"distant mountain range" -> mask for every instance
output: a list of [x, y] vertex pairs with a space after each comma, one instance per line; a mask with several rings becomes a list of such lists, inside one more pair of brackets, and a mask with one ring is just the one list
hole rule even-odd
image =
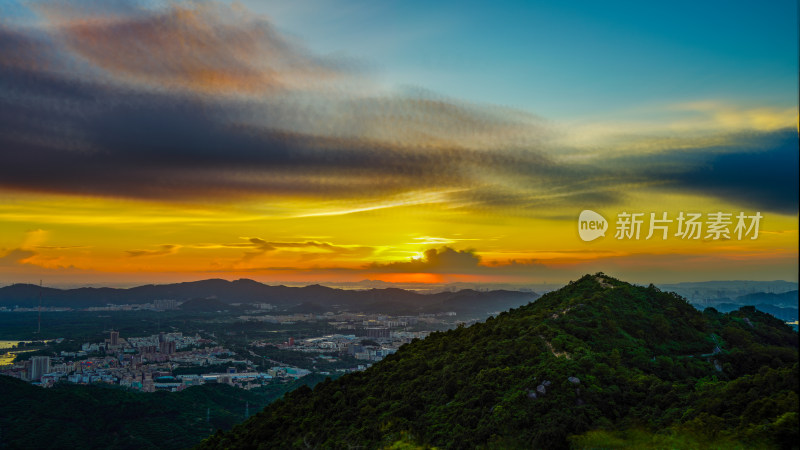
[[794, 290], [778, 294], [761, 292], [748, 294], [737, 297], [733, 303], [741, 305], [755, 305], [764, 304], [775, 305], [785, 307], [797, 307], [798, 303], [798, 290]]
[[659, 284], [658, 287], [663, 290], [674, 292], [693, 302], [697, 302], [710, 299], [725, 298], [733, 298], [755, 293], [773, 293], [778, 294], [798, 290], [798, 283], [780, 280], [766, 281], [740, 280], [730, 280], [726, 281], [687, 282], [668, 284]]
[[[752, 305], [758, 310], [772, 315], [779, 319], [789, 322], [798, 321], [798, 308], [788, 308], [780, 307], [769, 304], [760, 304]], [[714, 308], [723, 313], [734, 311], [742, 307], [742, 304], [728, 303], [721, 303], [714, 306]]]
[[728, 312], [736, 310], [743, 306], [754, 306], [757, 310], [768, 313], [782, 320], [791, 322], [798, 320], [798, 290], [788, 291], [779, 294], [763, 292], [752, 293], [732, 298], [725, 297], [708, 299], [692, 302], [698, 309], [702, 310], [708, 307], [712, 307], [721, 312]]
[[43, 288], [30, 284], [16, 284], [0, 288], [0, 306], [11, 307], [36, 307], [41, 296], [42, 306], [80, 308], [102, 306], [109, 304], [142, 304], [161, 299], [174, 299], [180, 301], [203, 299], [213, 299], [217, 305], [269, 303], [283, 310], [290, 309], [294, 312], [312, 312], [336, 310], [345, 310], [369, 313], [415, 314], [453, 311], [462, 314], [485, 314], [504, 310], [525, 304], [539, 297], [536, 293], [504, 290], [478, 291], [467, 289], [454, 292], [441, 292], [433, 294], [424, 294], [396, 288], [353, 290], [336, 289], [317, 285], [301, 287], [273, 286], [246, 279], [231, 281], [219, 279], [209, 279], [200, 281], [159, 285], [146, 285], [126, 289], [110, 288], [83, 288], [69, 289]]

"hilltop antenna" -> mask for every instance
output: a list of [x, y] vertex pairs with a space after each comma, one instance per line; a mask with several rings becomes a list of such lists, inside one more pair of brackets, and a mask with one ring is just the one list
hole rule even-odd
[[39, 299], [38, 306], [38, 319], [37, 334], [40, 334], [41, 330], [41, 318], [42, 296], [42, 281], [40, 278], [40, 288], [38, 294]]

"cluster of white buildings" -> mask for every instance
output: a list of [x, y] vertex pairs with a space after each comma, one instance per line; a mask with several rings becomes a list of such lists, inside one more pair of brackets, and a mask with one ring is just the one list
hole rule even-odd
[[191, 336], [185, 336], [180, 332], [173, 332], [171, 333], [161, 333], [157, 335], [153, 335], [146, 337], [132, 337], [127, 339], [127, 343], [133, 348], [148, 347], [159, 347], [162, 342], [174, 342], [176, 350], [180, 350], [197, 345], [208, 340], [203, 340], [199, 335]]
[[[402, 345], [416, 338], [425, 338], [431, 332], [427, 331], [411, 332], [398, 331], [389, 333], [387, 337], [357, 337], [353, 334], [334, 334], [295, 341], [291, 340], [291, 344], [280, 347], [285, 349], [313, 353], [324, 353], [335, 352], [341, 354], [348, 354], [357, 359], [374, 362], [380, 361], [385, 357], [396, 352]], [[362, 345], [364, 339], [374, 342], [374, 344]]]
[[[101, 383], [114, 384], [145, 392], [161, 390], [178, 391], [190, 386], [208, 383], [224, 383], [246, 389], [257, 387], [274, 379], [285, 380], [296, 379], [312, 373], [308, 370], [287, 366], [274, 366], [265, 373], [252, 371], [238, 372], [234, 366], [241, 365], [253, 366], [251, 361], [237, 359], [235, 353], [199, 336], [185, 336], [180, 333], [163, 333], [145, 337], [121, 338], [118, 332], [112, 331], [103, 343], [84, 343], [78, 352], [62, 352], [60, 357], [36, 356], [6, 368], [0, 373], [16, 377], [44, 387], [49, 387], [60, 381], [81, 384]], [[179, 367], [210, 365], [229, 366], [224, 373], [173, 375], [173, 370]], [[89, 356], [102, 351], [101, 356]], [[184, 352], [176, 349], [188, 349]], [[199, 347], [207, 344], [211, 346]]]

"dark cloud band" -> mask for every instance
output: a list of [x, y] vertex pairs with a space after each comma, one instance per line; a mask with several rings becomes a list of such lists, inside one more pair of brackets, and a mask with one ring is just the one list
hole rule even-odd
[[458, 189], [450, 195], [454, 203], [482, 208], [511, 208], [522, 212], [567, 205], [579, 207], [623, 201], [628, 186], [657, 186], [661, 189], [710, 195], [765, 210], [791, 214], [798, 210], [797, 132], [793, 130], [749, 135], [750, 148], [665, 151], [657, 156], [617, 158], [593, 164], [558, 161], [550, 130], [540, 119], [518, 111], [465, 104], [421, 92], [406, 96], [368, 97], [326, 85], [328, 81], [356, 76], [345, 62], [319, 58], [279, 34], [269, 23], [218, 4], [171, 5], [154, 10], [114, 3], [98, 12], [85, 8], [41, 7], [39, 26], [23, 28], [0, 22], [0, 189], [164, 200], [233, 199], [248, 196], [303, 196], [345, 198], [376, 198], [386, 194], [432, 189]]

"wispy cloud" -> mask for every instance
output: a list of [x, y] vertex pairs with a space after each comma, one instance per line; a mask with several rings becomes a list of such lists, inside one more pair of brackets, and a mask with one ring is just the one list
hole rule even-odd
[[289, 252], [299, 255], [301, 261], [306, 261], [321, 258], [342, 257], [361, 258], [369, 256], [374, 252], [374, 248], [368, 246], [354, 245], [336, 245], [326, 242], [313, 241], [295, 242], [282, 242], [268, 241], [258, 238], [250, 238], [249, 240], [254, 250], [245, 253], [242, 261], [248, 261], [263, 254], [276, 251]]
[[75, 249], [90, 248], [90, 246], [37, 246], [34, 248], [45, 250], [68, 250]]
[[[243, 267], [238, 270], [251, 273], [302, 273], [312, 276], [318, 276], [335, 274], [378, 279], [387, 274], [392, 280], [394, 275], [415, 274], [435, 274], [441, 282], [487, 279], [526, 282], [533, 280], [569, 280], [581, 275], [605, 270], [609, 273], [624, 273], [636, 279], [652, 280], [654, 270], [663, 279], [686, 279], [687, 267], [696, 272], [699, 280], [706, 280], [709, 272], [716, 277], [723, 277], [740, 267], [742, 261], [757, 261], [761, 269], [770, 268], [785, 274], [785, 268], [791, 266], [797, 257], [797, 249], [783, 249], [767, 253], [757, 249], [733, 248], [712, 254], [704, 251], [690, 251], [667, 254], [656, 254], [647, 252], [615, 251], [580, 251], [540, 252], [533, 258], [498, 260], [485, 260], [477, 250], [446, 247], [426, 249], [421, 257], [389, 263], [374, 263], [360, 267], [324, 266], [309, 267], [291, 266], [257, 266]], [[707, 273], [710, 264], [714, 267]]]
[[20, 248], [16, 248], [6, 252], [3, 256], [0, 256], [0, 267], [14, 266], [22, 264], [25, 264], [27, 260], [37, 255], [37, 253], [33, 251], [29, 250], [25, 250]]
[[36, 8], [47, 22], [55, 35], [62, 39], [66, 49], [111, 76], [114, 80], [138, 83], [162, 89], [186, 89], [200, 92], [253, 94], [310, 85], [320, 80], [336, 76], [340, 71], [334, 62], [315, 57], [279, 34], [270, 23], [240, 7], [211, 2], [169, 3], [150, 9], [133, 4], [112, 3], [106, 6], [102, 15], [96, 13], [97, 2], [75, 3], [35, 3]]
[[370, 256], [376, 249], [372, 247], [361, 245], [339, 245], [328, 242], [315, 240], [295, 241], [270, 241], [257, 237], [244, 237], [242, 242], [220, 243], [202, 243], [186, 245], [187, 247], [199, 249], [241, 249], [245, 250], [239, 262], [249, 262], [263, 255], [281, 253], [279, 257], [295, 256], [304, 261], [320, 258], [343, 257], [360, 258]]
[[177, 253], [181, 246], [172, 244], [164, 244], [159, 246], [159, 248], [155, 250], [134, 250], [126, 251], [129, 257], [152, 257], [169, 255]]
[[[653, 127], [643, 134], [615, 134], [590, 146], [571, 137], [588, 129], [560, 126], [529, 113], [508, 108], [467, 103], [422, 90], [393, 94], [366, 93], [357, 86], [368, 77], [351, 60], [317, 56], [296, 40], [281, 34], [272, 23], [237, 6], [205, 2], [169, 2], [148, 6], [137, 2], [34, 3], [30, 12], [36, 19], [19, 24], [0, 18], [0, 148], [0, 189], [174, 201], [245, 199], [264, 196], [342, 201], [334, 208], [302, 212], [301, 216], [341, 215], [420, 203], [445, 203], [455, 208], [507, 208], [519, 215], [556, 206], [619, 203], [630, 189], [653, 189], [711, 195], [784, 213], [797, 211], [797, 197], [733, 182], [743, 162], [769, 177], [779, 188], [796, 186], [797, 170], [772, 157], [797, 144], [796, 127], [780, 126], [791, 112], [740, 108], [702, 103], [681, 105], [681, 109], [707, 118], [684, 137], [668, 126]], [[658, 159], [635, 158], [658, 151]]]

